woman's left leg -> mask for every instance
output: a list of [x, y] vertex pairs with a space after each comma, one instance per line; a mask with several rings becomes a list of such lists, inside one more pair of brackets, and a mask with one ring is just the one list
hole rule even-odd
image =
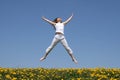
[[65, 47], [66, 51], [67, 51], [74, 62], [77, 63], [77, 60], [74, 58], [73, 53], [73, 52], [70, 47], [69, 47], [67, 42], [65, 38], [64, 37], [61, 41], [62, 45]]

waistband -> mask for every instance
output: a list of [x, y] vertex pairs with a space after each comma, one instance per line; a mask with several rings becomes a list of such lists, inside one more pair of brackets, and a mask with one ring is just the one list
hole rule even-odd
[[60, 32], [56, 32], [55, 35], [58, 34], [64, 35], [64, 34]]

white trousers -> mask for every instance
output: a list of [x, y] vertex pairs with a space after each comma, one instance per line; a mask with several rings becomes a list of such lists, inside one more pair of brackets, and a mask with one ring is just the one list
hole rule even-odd
[[56, 34], [54, 37], [52, 42], [50, 46], [46, 49], [46, 53], [44, 57], [46, 58], [50, 51], [55, 47], [58, 42], [62, 42], [61, 43], [64, 47], [71, 57], [73, 60], [74, 58], [72, 54], [73, 52], [70, 47], [69, 47], [67, 42], [63, 34]]

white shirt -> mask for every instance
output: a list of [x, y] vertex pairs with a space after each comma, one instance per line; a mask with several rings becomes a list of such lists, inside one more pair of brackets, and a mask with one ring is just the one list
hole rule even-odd
[[62, 32], [60, 33], [64, 34], [64, 24], [60, 22], [58, 22], [58, 24], [57, 22], [55, 26], [56, 32]]

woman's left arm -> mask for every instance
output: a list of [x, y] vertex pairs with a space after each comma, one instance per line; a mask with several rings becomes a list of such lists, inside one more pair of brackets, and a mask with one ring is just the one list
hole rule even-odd
[[73, 15], [73, 13], [67, 20], [63, 22], [64, 26], [66, 24], [72, 19]]

